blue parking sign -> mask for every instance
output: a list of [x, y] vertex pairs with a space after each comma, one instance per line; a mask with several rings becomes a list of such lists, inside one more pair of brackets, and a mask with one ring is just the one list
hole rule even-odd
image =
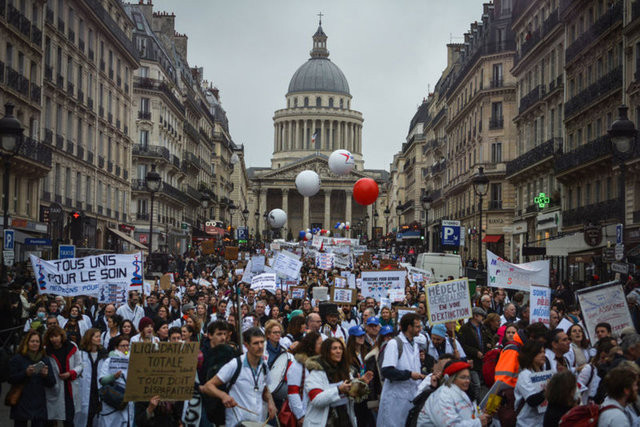
[[75, 258], [75, 245], [59, 245], [59, 249], [58, 258], [60, 259]]
[[441, 242], [442, 246], [460, 246], [460, 222], [458, 221], [442, 220]]
[[15, 247], [15, 235], [14, 230], [9, 229], [5, 229], [4, 232], [4, 250], [6, 250], [13, 251]]
[[248, 229], [245, 227], [238, 227], [237, 230], [237, 240], [247, 240], [248, 238]]

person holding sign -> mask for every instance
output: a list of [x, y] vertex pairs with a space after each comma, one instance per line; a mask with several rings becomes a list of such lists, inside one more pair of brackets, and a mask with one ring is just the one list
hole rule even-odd
[[[220, 399], [225, 407], [225, 425], [234, 426], [243, 421], [265, 422], [265, 418], [272, 419], [276, 414], [276, 407], [267, 384], [269, 383], [269, 372], [263, 357], [264, 353], [265, 339], [264, 333], [258, 327], [251, 327], [242, 334], [247, 351], [245, 355], [235, 358], [222, 367], [215, 376], [200, 388], [201, 393]], [[267, 402], [268, 412], [268, 418], [262, 413], [263, 402]], [[235, 376], [235, 383], [229, 384], [226, 392], [220, 388], [224, 385], [230, 383]]]
[[[112, 339], [115, 350], [110, 353], [108, 358], [100, 365], [98, 377], [100, 391], [105, 388], [111, 388], [103, 392], [112, 391], [111, 395], [115, 395], [122, 396], [118, 406], [115, 398], [108, 403], [102, 398], [102, 409], [98, 419], [99, 427], [121, 427], [130, 425], [133, 419], [132, 406], [124, 401], [124, 396], [127, 372], [123, 372], [120, 368], [120, 362], [128, 358], [130, 342], [128, 338], [121, 336]], [[116, 408], [110, 405], [116, 405]]]
[[542, 424], [546, 408], [545, 395], [545, 389], [546, 383], [554, 373], [550, 371], [542, 372], [545, 366], [545, 350], [543, 345], [540, 341], [532, 340], [528, 340], [523, 346], [518, 357], [521, 370], [519, 374], [514, 392], [518, 427], [523, 427], [538, 426]]

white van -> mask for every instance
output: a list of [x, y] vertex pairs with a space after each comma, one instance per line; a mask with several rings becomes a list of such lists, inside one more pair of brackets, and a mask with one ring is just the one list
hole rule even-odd
[[431, 271], [434, 273], [433, 281], [436, 282], [446, 281], [449, 276], [453, 276], [456, 279], [464, 275], [464, 272], [460, 255], [441, 253], [420, 253], [417, 257], [415, 267], [421, 269]]

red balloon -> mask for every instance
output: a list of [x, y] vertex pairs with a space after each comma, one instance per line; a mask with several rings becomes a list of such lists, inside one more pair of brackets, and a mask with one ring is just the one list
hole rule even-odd
[[376, 200], [379, 193], [379, 189], [377, 184], [374, 179], [368, 178], [361, 178], [354, 184], [353, 191], [353, 196], [356, 202], [361, 205], [365, 206], [373, 204]]

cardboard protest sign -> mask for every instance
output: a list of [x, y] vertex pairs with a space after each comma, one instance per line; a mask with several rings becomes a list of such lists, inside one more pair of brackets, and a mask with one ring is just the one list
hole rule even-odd
[[238, 247], [232, 246], [226, 246], [225, 249], [224, 254], [225, 260], [237, 260], [238, 258]]
[[251, 267], [250, 271], [253, 273], [261, 273], [264, 271], [265, 263], [265, 256], [261, 255], [256, 255], [258, 256], [252, 256], [250, 262]]
[[320, 269], [328, 271], [334, 269], [334, 253], [317, 253], [315, 257], [315, 266]]
[[259, 275], [253, 276], [251, 283], [251, 289], [258, 291], [265, 289], [272, 294], [275, 294], [276, 288], [276, 273], [264, 273]]
[[149, 343], [135, 342], [131, 343], [128, 372], [124, 401], [148, 401], [155, 396], [160, 396], [161, 400], [181, 401], [190, 399], [193, 391], [199, 348], [198, 342], [175, 343], [162, 342], [156, 343]]
[[131, 290], [137, 290], [142, 291], [143, 280], [142, 273], [142, 252], [131, 254], [108, 254], [78, 258], [73, 258], [47, 261], [30, 254], [30, 259], [40, 293], [67, 296], [87, 295], [98, 297], [101, 286], [108, 283], [126, 286]]
[[334, 277], [334, 287], [339, 288], [346, 288], [348, 283], [347, 278], [339, 276], [335, 276], [337, 277]]
[[202, 242], [201, 243], [201, 250], [204, 255], [214, 254], [215, 250], [215, 240], [211, 239], [210, 240], [206, 240]]
[[306, 292], [306, 287], [290, 287], [289, 289], [291, 298], [295, 300], [295, 299], [299, 299], [301, 300], [305, 298]]
[[634, 327], [630, 314], [622, 287], [618, 282], [610, 282], [604, 284], [576, 291], [579, 302], [585, 322], [585, 326], [589, 337], [592, 343], [597, 341], [595, 330], [596, 325], [601, 322], [605, 322], [610, 324], [614, 335], [618, 335], [622, 329], [628, 326]]
[[328, 300], [328, 288], [326, 287], [314, 287], [312, 290], [313, 299], [317, 300], [318, 301], [324, 301]]
[[548, 328], [550, 324], [550, 314], [551, 290], [549, 287], [537, 286], [532, 285], [530, 288], [530, 323], [543, 322]]
[[167, 290], [171, 288], [171, 282], [172, 284], [171, 278], [171, 274], [167, 273], [162, 276], [160, 280], [160, 289], [165, 290]]
[[355, 274], [351, 272], [347, 272], [346, 275], [347, 275], [348, 287], [355, 289], [356, 287], [356, 276]]
[[472, 309], [469, 291], [469, 286], [467, 278], [435, 283], [425, 287], [429, 323], [432, 325], [470, 318], [472, 314]]
[[292, 256], [290, 256], [280, 251], [276, 256], [272, 267], [276, 272], [285, 277], [289, 277], [295, 279], [299, 277], [299, 273], [303, 263]]
[[242, 275], [244, 271], [245, 270], [241, 268], [237, 268], [236, 270], [235, 268], [234, 274], [237, 276], [242, 276]]
[[487, 250], [488, 278], [488, 282], [489, 286], [520, 290], [529, 292], [530, 285], [549, 286], [549, 272], [550, 260], [537, 261], [521, 264], [516, 264], [510, 263], [493, 253]]
[[351, 305], [357, 305], [357, 290], [348, 288], [339, 288], [333, 287], [331, 291], [331, 302], [336, 304]]
[[400, 302], [404, 301], [405, 297], [405, 294], [404, 289], [390, 289], [388, 294], [388, 298], [393, 302]]
[[108, 374], [115, 374], [119, 371], [123, 373], [126, 379], [128, 371], [129, 358], [123, 357], [109, 357]]
[[405, 280], [407, 272], [404, 270], [389, 270], [377, 271], [362, 271], [361, 278], [362, 293], [363, 297], [372, 297], [377, 301], [388, 296], [390, 289], [404, 289], [405, 285]]
[[396, 310], [396, 325], [400, 325], [400, 322], [403, 316], [408, 313], [417, 313], [417, 308], [411, 307], [397, 307]]
[[128, 286], [125, 284], [113, 284], [109, 283], [101, 286], [98, 298], [98, 303], [105, 304], [111, 303], [112, 304], [123, 304], [126, 302], [128, 290]]

